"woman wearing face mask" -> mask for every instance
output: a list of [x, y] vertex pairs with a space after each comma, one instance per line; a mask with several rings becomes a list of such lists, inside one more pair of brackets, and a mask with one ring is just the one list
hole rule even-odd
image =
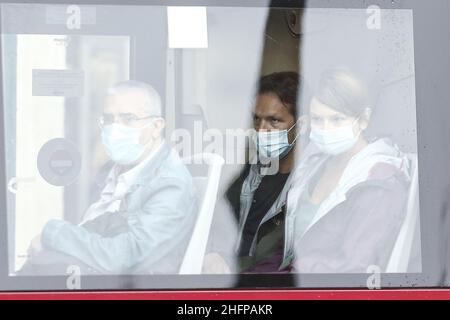
[[[285, 204], [286, 196], [290, 183], [290, 173], [294, 164], [294, 149], [299, 148], [300, 135], [305, 132], [304, 117], [301, 117], [300, 105], [297, 101], [297, 96], [303, 97], [303, 84], [296, 72], [279, 72], [262, 77], [260, 81], [253, 111], [253, 122], [255, 131], [252, 140], [261, 161], [257, 163], [247, 165], [243, 171], [227, 190], [225, 197], [235, 217], [238, 229], [234, 254], [237, 258], [237, 272], [278, 272], [283, 270], [288, 264], [283, 263], [287, 258], [284, 251]], [[227, 272], [229, 269], [223, 252], [213, 252], [205, 257], [205, 272]], [[213, 232], [216, 242], [223, 244], [229, 243], [231, 238], [230, 234]], [[216, 217], [224, 214], [216, 210]]]
[[311, 142], [306, 151], [309, 155], [298, 167], [295, 174], [296, 184], [290, 194], [289, 221], [293, 221], [295, 231], [296, 243], [295, 247], [296, 257], [294, 265], [295, 272], [337, 273], [344, 272], [355, 272], [366, 273], [369, 266], [376, 265], [384, 271], [405, 214], [408, 180], [407, 159], [388, 139], [369, 141], [363, 133], [370, 123], [371, 107], [368, 90], [363, 81], [346, 69], [333, 69], [323, 75], [319, 87], [310, 104]]

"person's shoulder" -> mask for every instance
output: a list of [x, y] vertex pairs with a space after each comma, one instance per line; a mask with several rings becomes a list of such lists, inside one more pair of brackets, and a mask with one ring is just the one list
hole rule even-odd
[[402, 152], [390, 139], [382, 138], [374, 141], [367, 146], [359, 157], [355, 167], [367, 168], [367, 175], [366, 182], [376, 184], [380, 184], [386, 186], [395, 186], [404, 187], [408, 185], [409, 179], [409, 161], [407, 155]]
[[393, 177], [395, 177], [400, 180], [404, 180], [407, 178], [404, 174], [399, 168], [394, 165], [389, 163], [380, 162], [378, 163], [377, 163], [369, 170], [368, 177], [371, 180], [387, 180]]
[[397, 197], [401, 198], [405, 196], [409, 187], [409, 182], [407, 177], [404, 172], [392, 164], [380, 162], [374, 165], [370, 170], [368, 174], [368, 178], [364, 181], [352, 188], [354, 192], [360, 196], [363, 196], [360, 194], [378, 194], [379, 198], [388, 197]]
[[167, 156], [162, 163], [159, 169], [159, 177], [167, 179], [173, 179], [183, 181], [189, 183], [192, 181], [192, 176], [187, 167], [174, 148], [169, 147]]
[[192, 182], [192, 176], [175, 150], [171, 146], [166, 143], [164, 143], [155, 155], [151, 163], [144, 167], [139, 177], [140, 185], [147, 188], [161, 188], [166, 185], [177, 185], [180, 187], [187, 186], [191, 186]]

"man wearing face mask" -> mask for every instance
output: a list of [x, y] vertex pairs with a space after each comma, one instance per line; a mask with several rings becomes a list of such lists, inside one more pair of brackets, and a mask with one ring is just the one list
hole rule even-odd
[[[290, 174], [295, 162], [294, 156], [301, 147], [300, 136], [306, 132], [305, 119], [300, 109], [302, 102], [307, 100], [304, 90], [304, 83], [296, 72], [279, 72], [262, 77], [259, 82], [257, 95], [253, 111], [253, 125], [255, 130], [252, 141], [257, 150], [258, 161], [251, 161], [228, 189], [225, 196], [236, 219], [238, 230], [234, 253], [237, 258], [237, 272], [244, 273], [277, 272], [285, 272], [290, 263], [291, 257], [284, 249], [285, 241], [285, 207], [286, 197], [290, 184]], [[205, 257], [204, 272], [219, 273], [229, 271], [230, 258], [220, 249], [223, 244], [229, 243], [230, 233], [222, 237], [220, 232], [214, 232], [211, 240], [212, 252]], [[216, 212], [216, 216], [220, 219], [222, 212]]]
[[107, 154], [114, 163], [102, 185], [100, 197], [88, 208], [80, 225], [73, 225], [65, 221], [53, 220], [46, 224], [40, 237], [33, 240], [30, 250], [32, 259], [22, 268], [23, 273], [66, 273], [66, 266], [72, 264], [82, 267], [82, 273], [130, 274], [135, 273], [177, 273], [195, 222], [197, 211], [197, 204], [192, 178], [174, 150], [161, 138], [164, 125], [160, 96], [150, 85], [136, 81], [126, 81], [116, 85], [109, 90], [103, 114], [99, 120], [101, 131], [101, 139]]
[[294, 225], [296, 239], [294, 271], [302, 273], [367, 273], [368, 267], [376, 265], [384, 272], [406, 212], [406, 204], [409, 176], [408, 159], [388, 138], [369, 140], [364, 133], [370, 122], [372, 105], [368, 88], [362, 79], [346, 68], [335, 68], [324, 73], [310, 105], [310, 117], [311, 123], [310, 144], [305, 151], [306, 156], [293, 175], [295, 183], [290, 193], [290, 205], [287, 214]]

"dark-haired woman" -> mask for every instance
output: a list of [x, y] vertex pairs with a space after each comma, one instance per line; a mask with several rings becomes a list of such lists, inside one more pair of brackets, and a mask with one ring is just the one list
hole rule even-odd
[[296, 182], [290, 193], [290, 202], [297, 204], [289, 206], [288, 217], [295, 217], [296, 255], [293, 271], [303, 273], [365, 273], [375, 266], [381, 271], [385, 270], [405, 215], [409, 171], [408, 160], [390, 140], [384, 139], [368, 140], [364, 133], [370, 122], [372, 104], [367, 86], [360, 77], [345, 68], [336, 68], [325, 73], [310, 105], [310, 116], [311, 122], [310, 145], [304, 153], [312, 153], [297, 169], [295, 175]]

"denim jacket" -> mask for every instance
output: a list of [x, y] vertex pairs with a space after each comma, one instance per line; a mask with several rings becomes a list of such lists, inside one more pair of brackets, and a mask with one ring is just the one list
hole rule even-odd
[[[251, 207], [254, 195], [260, 184], [264, 176], [261, 172], [261, 166], [258, 164], [254, 164], [250, 166], [249, 174], [243, 183], [240, 198], [240, 205], [238, 232], [238, 236], [236, 250], [238, 249], [243, 234], [243, 230]], [[288, 178], [280, 194], [269, 210], [267, 212], [261, 221], [253, 238], [249, 253], [251, 257], [256, 253], [258, 234], [259, 230], [263, 224], [280, 213], [283, 207], [286, 203], [287, 196], [292, 184], [292, 174]], [[288, 244], [294, 241], [293, 236], [294, 232], [292, 224], [285, 223], [285, 235], [283, 257], [283, 261], [279, 268], [280, 270], [290, 265], [293, 257], [293, 246]]]
[[56, 220], [49, 221], [44, 228], [41, 239], [44, 247], [65, 253], [77, 258], [99, 272], [104, 273], [124, 274], [141, 273], [177, 273], [182, 260], [195, 223], [198, 205], [194, 185], [190, 174], [174, 150], [169, 145], [164, 144], [149, 163], [145, 166], [139, 176], [122, 199], [119, 211], [115, 213], [106, 213], [87, 225], [76, 226], [64, 221]]

